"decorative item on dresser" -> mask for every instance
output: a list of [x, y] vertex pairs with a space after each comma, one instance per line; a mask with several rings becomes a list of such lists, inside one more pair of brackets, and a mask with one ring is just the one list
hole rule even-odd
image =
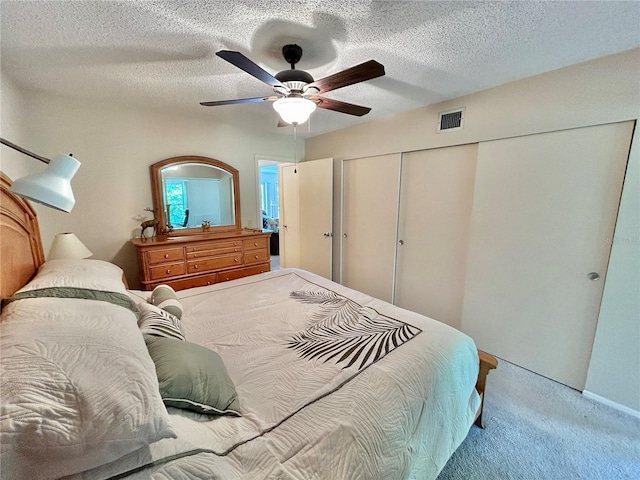
[[209, 285], [270, 271], [269, 238], [271, 232], [261, 232], [250, 230], [206, 235], [175, 237], [156, 237], [149, 239], [140, 239], [136, 238], [131, 240], [137, 249], [140, 268], [140, 279], [143, 290], [151, 290], [160, 284], [167, 284], [178, 290], [199, 286]]

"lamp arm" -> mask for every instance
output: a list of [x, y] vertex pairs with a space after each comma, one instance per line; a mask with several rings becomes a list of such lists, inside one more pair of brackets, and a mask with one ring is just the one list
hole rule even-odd
[[29, 151], [2, 138], [0, 138], [0, 143], [5, 145], [26, 155], [41, 161], [46, 164], [49, 164], [51, 160], [33, 153]]

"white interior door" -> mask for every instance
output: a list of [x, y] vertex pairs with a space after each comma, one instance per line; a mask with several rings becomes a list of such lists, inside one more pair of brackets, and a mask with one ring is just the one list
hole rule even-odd
[[282, 185], [281, 194], [283, 199], [284, 221], [280, 230], [284, 243], [283, 247], [284, 255], [281, 260], [283, 266], [301, 268], [331, 279], [332, 269], [332, 229], [333, 207], [333, 158], [302, 162], [282, 168]]
[[415, 311], [457, 328], [461, 328], [468, 242], [472, 208], [478, 144], [458, 146], [406, 153], [402, 155], [402, 164], [395, 292], [394, 303], [400, 307]]
[[291, 268], [299, 267], [300, 263], [300, 246], [298, 200], [298, 184], [299, 176], [294, 171], [296, 166], [292, 165], [279, 165], [280, 216], [281, 214], [279, 229], [280, 251], [280, 266]]
[[398, 197], [400, 162], [400, 154], [343, 161], [342, 217], [341, 284], [363, 292], [391, 303], [393, 295], [393, 284], [398, 208]]
[[328, 279], [332, 279], [332, 248], [333, 196], [333, 158], [308, 161], [298, 164], [300, 247], [300, 268], [313, 272]]
[[633, 121], [488, 142], [479, 144], [462, 325], [463, 331], [474, 338], [479, 348], [577, 389], [583, 390], [592, 347], [610, 250], [608, 239], [612, 238], [633, 128]]

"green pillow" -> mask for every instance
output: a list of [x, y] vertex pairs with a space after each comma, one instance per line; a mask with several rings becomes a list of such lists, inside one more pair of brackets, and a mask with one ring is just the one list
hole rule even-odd
[[155, 363], [161, 395], [166, 406], [190, 410], [209, 415], [229, 415], [240, 416], [239, 407], [239, 402], [234, 385], [228, 374], [221, 358], [217, 353], [199, 345], [177, 339], [145, 335], [145, 341], [151, 357]]

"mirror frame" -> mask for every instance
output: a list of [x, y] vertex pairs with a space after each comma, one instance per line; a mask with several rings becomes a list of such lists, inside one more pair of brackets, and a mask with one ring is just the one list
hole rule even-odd
[[[159, 221], [157, 229], [156, 235], [167, 235], [171, 237], [200, 234], [207, 233], [211, 234], [242, 230], [240, 203], [239, 176], [239, 171], [233, 167], [221, 161], [212, 158], [200, 156], [180, 156], [169, 158], [155, 163], [150, 166], [151, 184], [153, 200], [153, 206], [156, 211], [156, 217]], [[232, 175], [233, 180], [234, 200], [235, 224], [231, 225], [221, 225], [217, 226], [213, 225], [204, 233], [202, 227], [188, 228], [166, 232], [166, 221], [165, 214], [164, 197], [162, 189], [162, 169], [172, 166], [186, 164], [195, 164], [202, 164], [218, 168]]]

